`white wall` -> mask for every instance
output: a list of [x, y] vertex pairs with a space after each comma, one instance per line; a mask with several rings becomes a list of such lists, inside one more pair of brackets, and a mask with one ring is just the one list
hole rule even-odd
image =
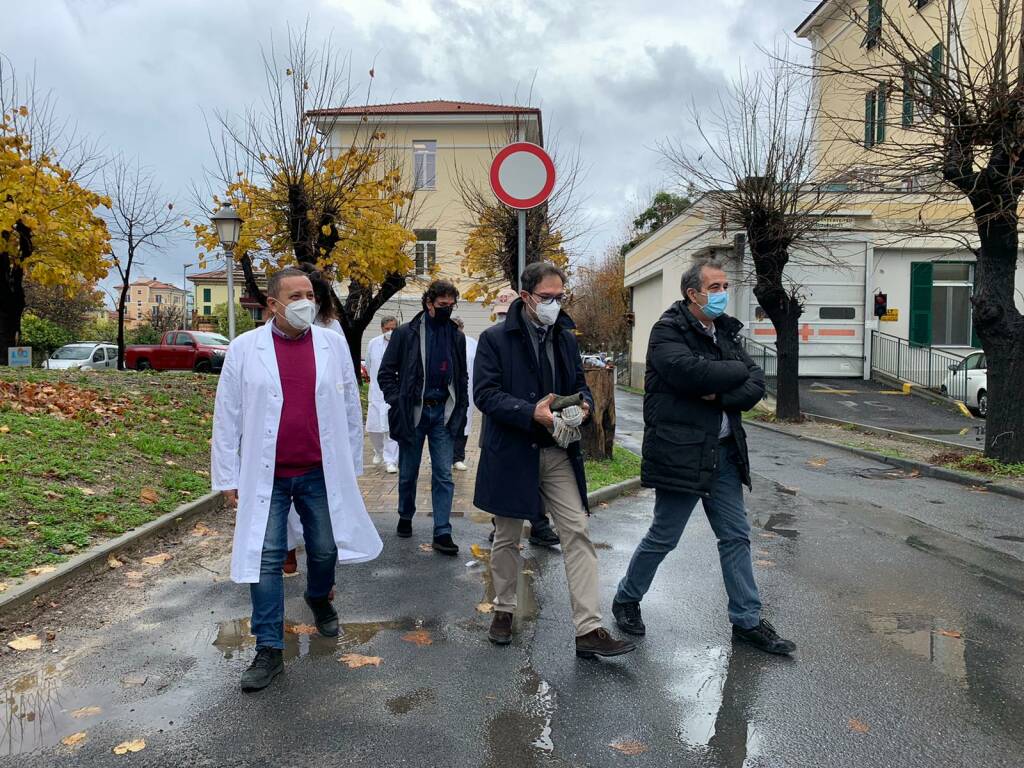
[[642, 387], [645, 373], [645, 363], [650, 330], [668, 305], [663, 296], [663, 275], [659, 273], [633, 287], [633, 311], [635, 315], [635, 322], [632, 335], [631, 368], [631, 386]]

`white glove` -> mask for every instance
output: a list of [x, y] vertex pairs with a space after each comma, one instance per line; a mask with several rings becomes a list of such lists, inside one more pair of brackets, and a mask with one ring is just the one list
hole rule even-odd
[[578, 425], [582, 422], [582, 413], [578, 407], [570, 407], [580, 412], [579, 418], [576, 420], [576, 424], [571, 424], [565, 419], [564, 415], [568, 409], [553, 414], [553, 436], [557, 444], [564, 449], [572, 443], [581, 440], [581, 433]]
[[577, 406], [569, 406], [560, 412], [561, 419], [570, 427], [579, 427], [582, 423], [584, 419], [584, 413], [581, 407]]

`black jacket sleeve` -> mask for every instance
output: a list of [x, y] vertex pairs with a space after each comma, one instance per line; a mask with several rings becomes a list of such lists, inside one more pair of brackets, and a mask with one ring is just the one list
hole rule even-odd
[[485, 333], [480, 336], [474, 364], [474, 385], [473, 396], [476, 407], [488, 418], [492, 418], [505, 425], [527, 431], [532, 429], [535, 404], [513, 396], [502, 389], [502, 381], [501, 358], [490, 333]]
[[660, 320], [653, 328], [649, 339], [648, 362], [664, 382], [681, 397], [698, 397], [729, 392], [744, 384], [750, 376], [746, 363], [738, 360], [709, 360], [695, 353], [675, 329]]
[[457, 331], [454, 335], [456, 342], [456, 352], [459, 362], [459, 373], [458, 378], [455, 382], [456, 394], [456, 401], [461, 404], [466, 404], [470, 403], [469, 396], [468, 363], [467, 357], [466, 340], [465, 336], [461, 331]]
[[389, 405], [394, 406], [398, 401], [400, 396], [399, 373], [403, 357], [402, 352], [406, 344], [406, 337], [409, 331], [405, 326], [401, 326], [393, 332], [390, 342], [387, 346], [378, 371], [377, 381], [385, 400]]
[[721, 394], [719, 399], [721, 407], [726, 410], [744, 411], [751, 410], [765, 395], [765, 376], [764, 372], [741, 347], [737, 346], [737, 352], [748, 371], [749, 377], [744, 383], [732, 390]]

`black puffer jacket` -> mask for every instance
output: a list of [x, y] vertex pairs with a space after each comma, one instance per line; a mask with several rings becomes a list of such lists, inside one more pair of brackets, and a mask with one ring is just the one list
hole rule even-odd
[[[743, 350], [737, 338], [743, 324], [734, 318], [724, 315], [715, 321], [716, 343], [683, 302], [679, 300], [666, 311], [652, 329], [647, 353], [644, 407], [645, 430], [643, 443], [642, 484], [646, 487], [708, 495], [717, 469], [719, 436], [723, 410], [727, 415], [742, 461], [741, 473], [745, 484], [750, 485], [749, 459], [740, 412], [751, 409], [765, 395], [764, 373]], [[707, 395], [717, 395], [713, 400], [702, 399]]]

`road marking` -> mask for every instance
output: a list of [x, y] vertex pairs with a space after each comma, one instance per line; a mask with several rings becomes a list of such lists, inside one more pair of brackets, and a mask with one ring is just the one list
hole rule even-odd
[[973, 415], [963, 402], [959, 401], [955, 401], [958, 408], [963, 414], [969, 418], [973, 418]]

